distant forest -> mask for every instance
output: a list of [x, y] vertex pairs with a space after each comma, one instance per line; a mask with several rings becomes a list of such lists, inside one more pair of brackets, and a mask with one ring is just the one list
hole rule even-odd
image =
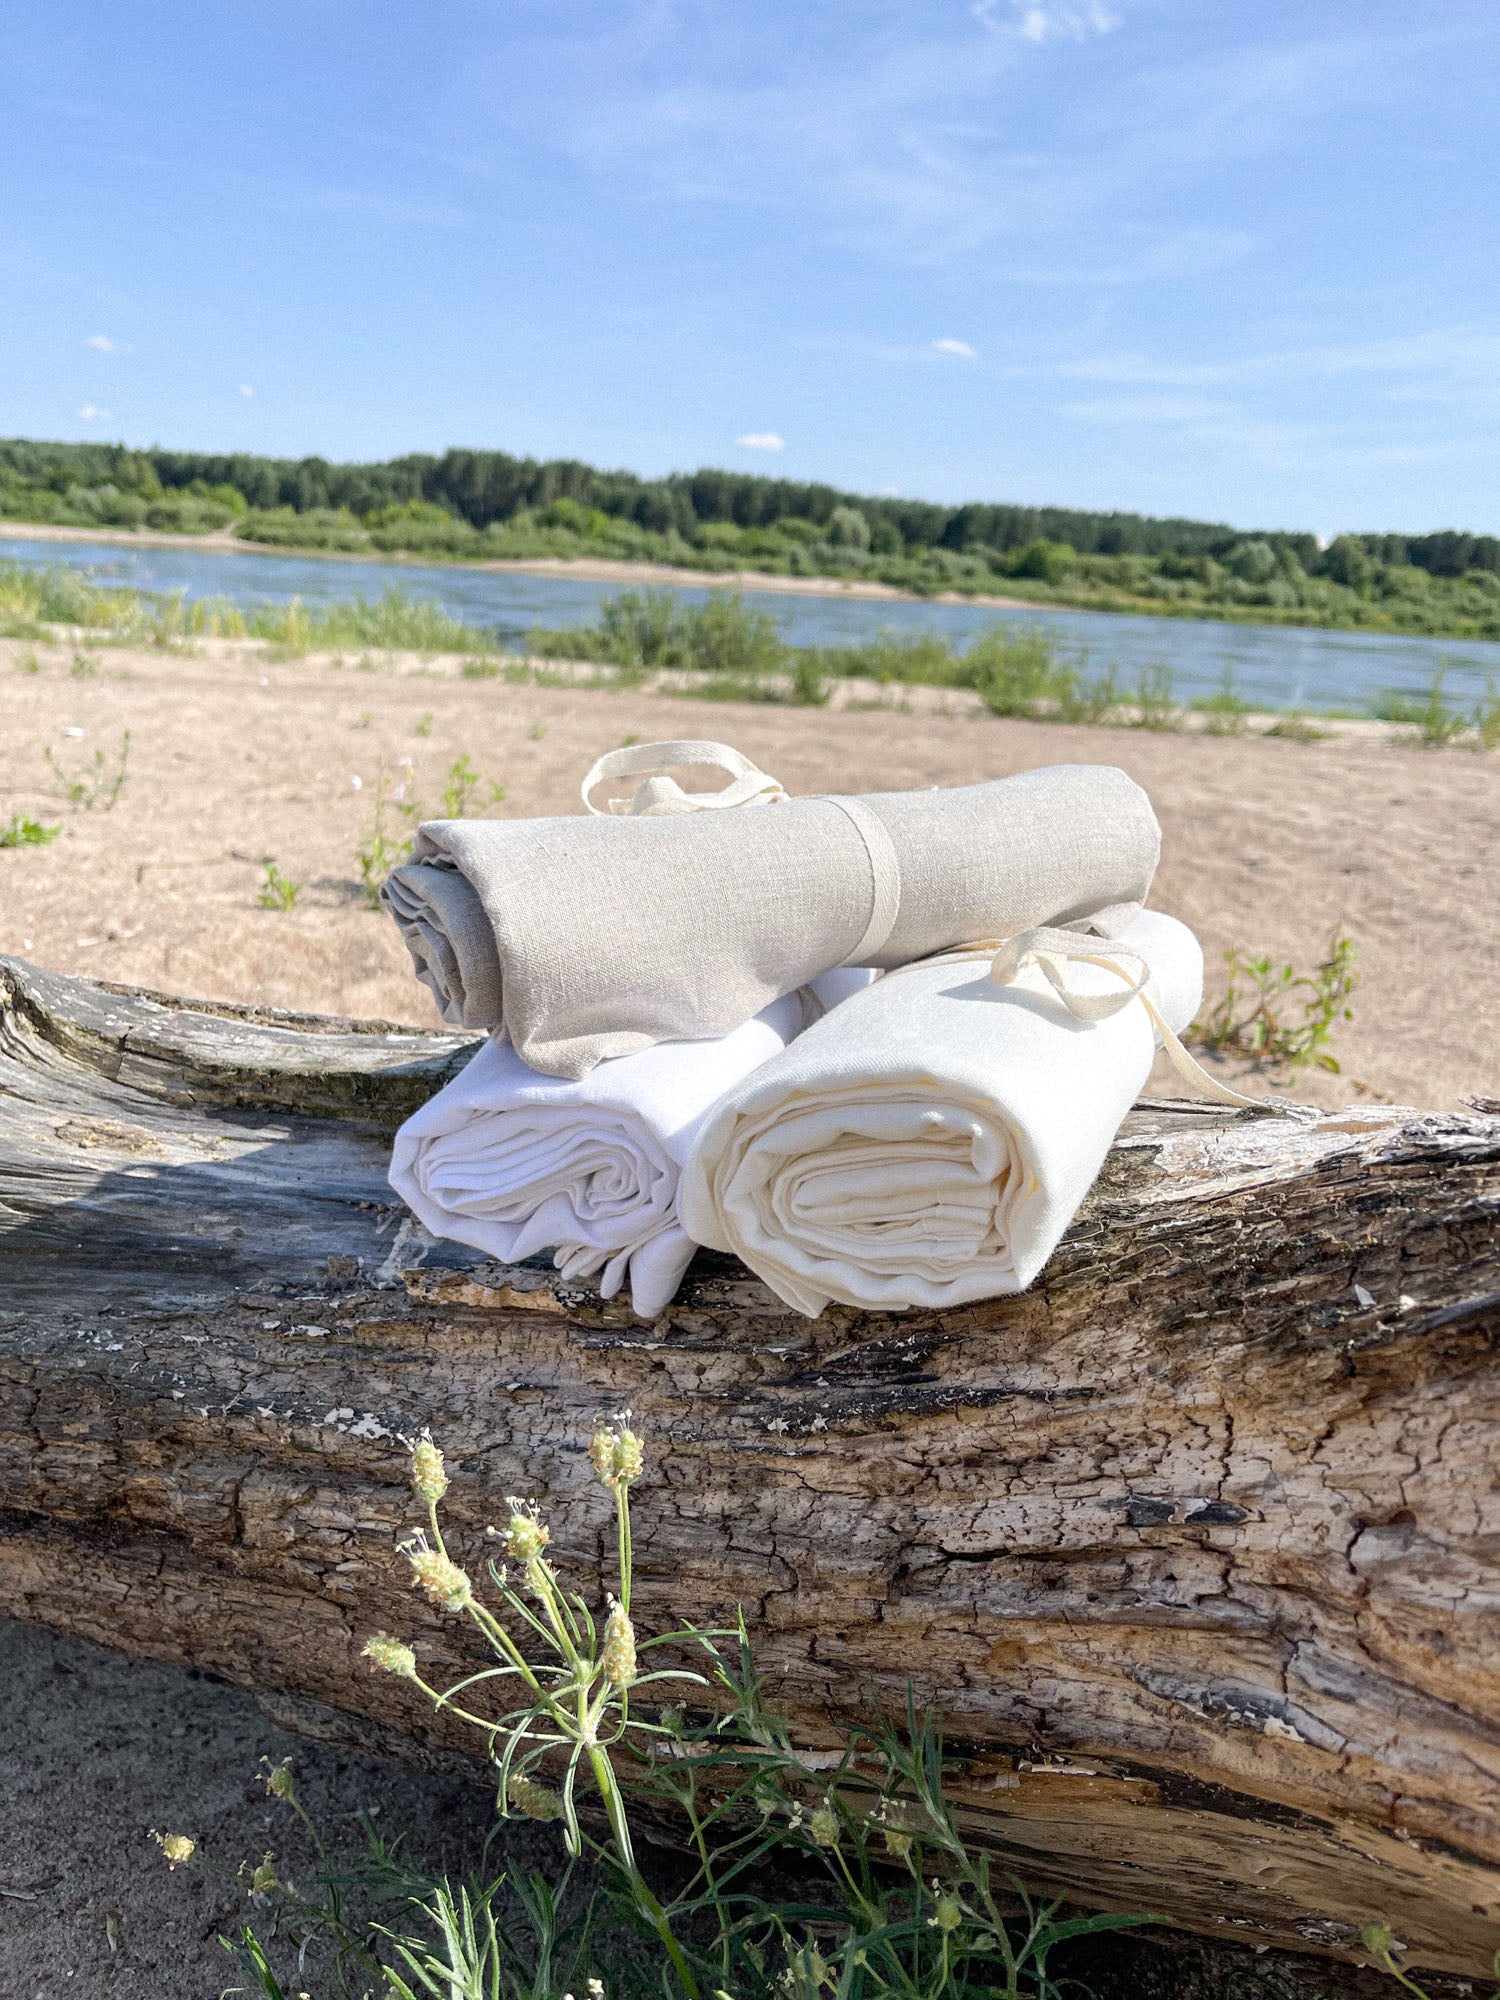
[[441, 560], [555, 556], [669, 562], [695, 569], [875, 579], [918, 593], [1003, 591], [1039, 602], [1172, 614], [1500, 637], [1500, 538], [1451, 530], [1419, 535], [1379, 532], [1341, 535], [1325, 549], [1312, 534], [1134, 514], [972, 501], [958, 506], [845, 492], [831, 486], [714, 469], [650, 479], [567, 460], [535, 461], [496, 451], [456, 450], [365, 464], [14, 440], [0, 442], [0, 519], [203, 533], [227, 528], [246, 541], [316, 550], [406, 554]]

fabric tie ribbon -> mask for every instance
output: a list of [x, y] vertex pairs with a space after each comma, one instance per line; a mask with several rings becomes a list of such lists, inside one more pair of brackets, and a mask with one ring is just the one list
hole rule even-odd
[[[705, 810], [776, 804], [786, 798], [782, 785], [729, 745], [704, 740], [680, 740], [618, 748], [601, 756], [589, 770], [580, 788], [583, 805], [594, 816], [664, 816]], [[669, 767], [709, 767], [724, 772], [731, 782], [715, 792], [686, 792], [666, 773]], [[594, 805], [591, 795], [599, 783], [642, 778], [630, 798], [610, 796], [603, 807]]]
[[[1001, 985], [1013, 984], [1028, 967], [1035, 965], [1069, 1013], [1083, 1021], [1105, 1020], [1139, 999], [1173, 1068], [1182, 1079], [1220, 1102], [1240, 1108], [1296, 1118], [1318, 1115], [1301, 1105], [1245, 1095], [1217, 1079], [1193, 1057], [1161, 1014], [1153, 988], [1151, 965], [1143, 953], [1126, 943], [1050, 927], [1036, 927], [997, 944], [989, 941], [966, 949], [955, 957], [977, 957], [992, 954], [988, 976]], [[1104, 993], [1080, 991], [1069, 983], [1068, 966], [1073, 963], [1088, 964], [1116, 975], [1124, 982], [1120, 990]]]

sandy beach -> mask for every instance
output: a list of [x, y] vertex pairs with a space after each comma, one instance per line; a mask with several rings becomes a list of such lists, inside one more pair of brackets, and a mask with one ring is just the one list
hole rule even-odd
[[[1500, 1091], [1499, 787], [1496, 762], [1472, 751], [1413, 748], [1361, 732], [1314, 744], [1003, 721], [934, 700], [903, 714], [707, 702], [644, 693], [510, 685], [408, 660], [405, 671], [361, 671], [352, 663], [278, 658], [257, 644], [208, 643], [192, 655], [38, 647], [0, 643], [6, 726], [0, 748], [0, 825], [17, 813], [63, 828], [51, 845], [0, 851], [0, 950], [54, 969], [185, 994], [436, 1026], [392, 926], [362, 892], [356, 850], [369, 839], [382, 772], [434, 817], [453, 762], [466, 755], [481, 779], [473, 809], [522, 816], [578, 810], [578, 779], [597, 752], [628, 740], [710, 735], [732, 741], [796, 792], [962, 784], [1059, 760], [1118, 763], [1150, 791], [1165, 829], [1164, 857], [1153, 900], [1196, 927], [1208, 953], [1210, 995], [1223, 990], [1222, 955], [1232, 947], [1313, 965], [1340, 923], [1356, 938], [1363, 972], [1354, 1015], [1333, 1044], [1343, 1075], [1298, 1074], [1295, 1093], [1329, 1104], [1360, 1096], [1437, 1107]], [[68, 806], [60, 784], [88, 779], [98, 754], [111, 771], [129, 730], [127, 776], [112, 810]], [[267, 858], [300, 890], [290, 910], [259, 907]]]

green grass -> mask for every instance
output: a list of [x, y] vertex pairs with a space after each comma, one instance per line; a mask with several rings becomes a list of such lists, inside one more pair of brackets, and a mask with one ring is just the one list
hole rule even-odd
[[7, 826], [0, 828], [0, 849], [14, 849], [47, 845], [58, 837], [62, 830], [61, 825], [45, 825], [28, 816], [13, 815]]
[[1341, 1065], [1326, 1046], [1338, 1023], [1352, 1018], [1351, 997], [1358, 983], [1358, 948], [1341, 927], [1334, 932], [1326, 956], [1307, 974], [1300, 973], [1292, 963], [1232, 950], [1226, 957], [1229, 975], [1225, 994], [1189, 1038], [1216, 1052], [1246, 1056], [1258, 1063], [1296, 1067], [1310, 1065], [1338, 1074]]
[[[90, 647], [117, 643], [180, 649], [201, 638], [258, 639], [292, 658], [315, 652], [357, 652], [357, 669], [374, 672], [393, 651], [458, 654], [464, 679], [559, 687], [589, 685], [561, 663], [595, 667], [606, 685], [638, 685], [655, 671], [693, 676], [681, 692], [703, 700], [825, 705], [839, 679], [868, 679], [882, 686], [926, 686], [973, 691], [997, 716], [1173, 730], [1187, 718], [1165, 661], [1144, 667], [1133, 689], [1121, 686], [1114, 666], [1090, 673], [1074, 650], [1041, 625], [999, 619], [961, 648], [937, 634], [898, 635], [886, 630], [844, 647], [793, 647], [782, 639], [772, 616], [729, 591], [692, 606], [668, 589], [625, 590], [604, 601], [593, 625], [532, 630], [526, 637], [527, 658], [503, 652], [495, 637], [453, 619], [437, 604], [392, 590], [377, 599], [335, 604], [238, 605], [102, 588], [61, 569], [35, 571], [0, 564], [0, 636], [46, 639], [49, 625], [70, 625]], [[1493, 686], [1470, 714], [1445, 699], [1443, 667], [1424, 700], [1394, 694], [1374, 705], [1373, 712], [1434, 747], [1460, 742], [1485, 750], [1500, 746], [1500, 696]], [[1228, 668], [1222, 690], [1192, 703], [1211, 734], [1246, 734], [1252, 710], [1237, 694]], [[1324, 734], [1303, 718], [1288, 715], [1260, 733], [1309, 742]], [[90, 675], [95, 662], [75, 651], [72, 673]]]
[[289, 911], [296, 906], [302, 885], [284, 876], [274, 861], [268, 860], [263, 864], [264, 872], [263, 882], [256, 899], [259, 907], [272, 910]]
[[61, 566], [38, 570], [0, 563], [0, 636], [28, 639], [46, 638], [48, 625], [74, 626], [103, 643], [170, 646], [201, 638], [254, 638], [268, 641], [293, 655], [349, 647], [393, 651], [448, 652], [484, 656], [498, 650], [492, 635], [450, 617], [438, 604], [390, 590], [377, 599], [308, 605], [297, 599], [285, 605], [262, 603], [242, 607], [226, 600], [201, 599], [190, 602], [178, 594], [154, 594], [97, 585]]
[[56, 779], [60, 796], [74, 809], [108, 811], [117, 803], [127, 779], [132, 732], [125, 730], [113, 758], [108, 757], [102, 746], [95, 749], [92, 756], [75, 769], [67, 769], [50, 744], [44, 746], [44, 760]]
[[[534, 1504], [514, 1500], [485, 1589], [449, 1556], [439, 1507], [449, 1484], [442, 1456], [426, 1433], [412, 1445], [412, 1488], [426, 1525], [403, 1542], [414, 1582], [442, 1613], [464, 1622], [494, 1663], [450, 1687], [433, 1684], [411, 1645], [382, 1632], [367, 1639], [363, 1656], [469, 1727], [494, 1770], [499, 1816], [554, 1827], [562, 1849], [554, 1876], [427, 1878], [365, 1817], [375, 1914], [362, 1914], [299, 1798], [289, 1760], [265, 1770], [267, 1793], [300, 1820], [320, 1859], [316, 1879], [298, 1891], [278, 1879], [273, 1855], [220, 1879], [274, 1914], [267, 1927], [245, 1922], [224, 1943], [264, 2000], [288, 2000], [272, 1958], [296, 1950], [297, 1989], [347, 1997], [381, 1991], [398, 2000], [553, 2000], [564, 1990], [606, 2000], [1059, 2000], [1074, 1987], [1051, 1961], [1070, 1941], [1151, 1921], [1143, 1916], [1065, 1915], [1001, 1876], [962, 1831], [948, 1788], [939, 1725], [909, 1698], [905, 1724], [848, 1722], [840, 1749], [813, 1765], [764, 1694], [743, 1618], [727, 1628], [638, 1634], [632, 1618], [633, 1552], [629, 1488], [644, 1472], [643, 1446], [622, 1418], [596, 1427], [587, 1455], [610, 1506], [597, 1531], [617, 1562], [616, 1591], [596, 1611], [563, 1581], [547, 1548], [550, 1530]], [[674, 1869], [645, 1861], [641, 1834], [675, 1822], [683, 1860]], [[219, 1873], [186, 1834], [155, 1835], [168, 1864]]]

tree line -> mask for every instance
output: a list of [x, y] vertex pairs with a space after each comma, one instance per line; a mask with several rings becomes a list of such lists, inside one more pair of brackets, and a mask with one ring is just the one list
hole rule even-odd
[[1358, 590], [1377, 572], [1414, 567], [1439, 578], [1500, 571], [1500, 538], [1452, 530], [1416, 535], [1376, 532], [1342, 536], [1326, 550], [1308, 533], [1238, 530], [1227, 524], [1129, 513], [971, 502], [957, 506], [844, 492], [830, 485], [714, 469], [650, 479], [566, 459], [541, 461], [475, 448], [409, 455], [383, 462], [336, 464], [318, 457], [279, 460], [242, 453], [204, 453], [18, 440], [0, 440], [0, 508], [11, 494], [24, 518], [38, 518], [26, 497], [109, 492], [130, 497], [165, 520], [243, 512], [338, 513], [367, 523], [392, 509], [431, 508], [478, 532], [549, 514], [557, 525], [589, 518], [700, 544], [705, 529], [806, 531], [808, 540], [876, 558], [940, 551], [1014, 558], [1030, 550], [1058, 548], [1080, 556], [1223, 560], [1251, 542], [1304, 572]]

